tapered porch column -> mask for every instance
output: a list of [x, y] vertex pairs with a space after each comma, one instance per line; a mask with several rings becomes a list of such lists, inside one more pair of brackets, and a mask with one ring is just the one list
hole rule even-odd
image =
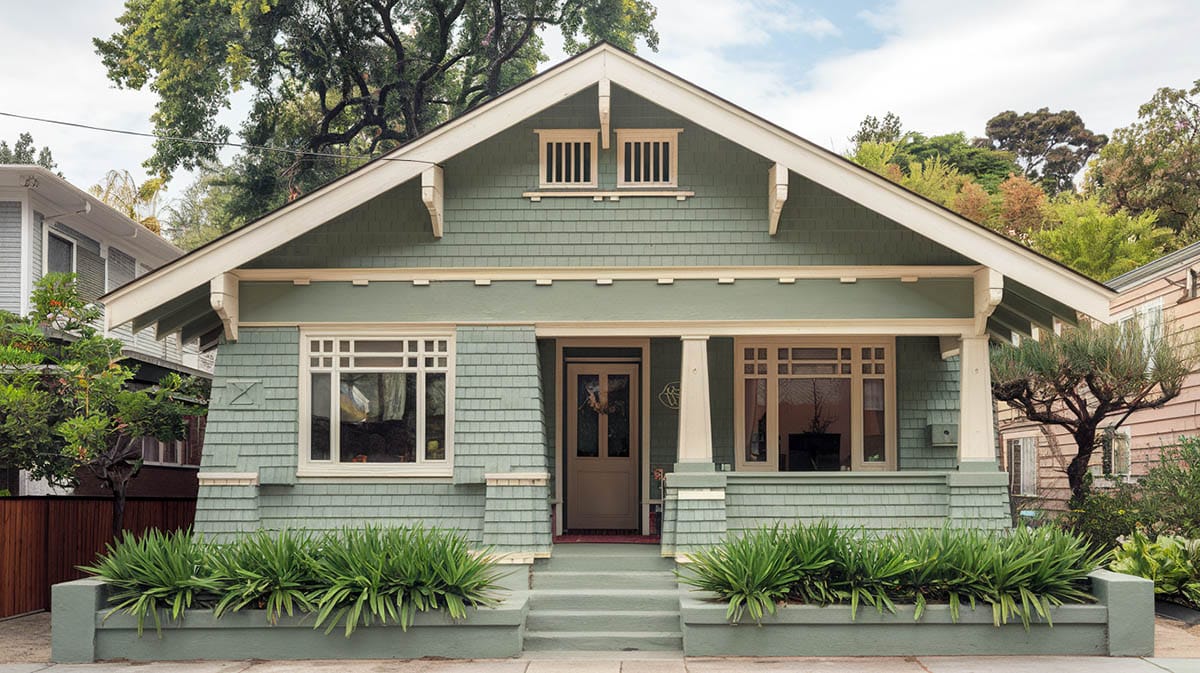
[[987, 336], [964, 336], [961, 341], [960, 362], [961, 371], [960, 382], [960, 412], [958, 456], [961, 470], [984, 466], [979, 463], [987, 463], [987, 469], [995, 469], [996, 455], [995, 451], [993, 413], [989, 353], [989, 340]]
[[690, 554], [720, 541], [726, 533], [726, 474], [714, 471], [708, 368], [707, 336], [683, 336], [680, 381], [680, 395], [677, 462], [665, 481], [662, 553], [687, 563]]
[[680, 381], [680, 396], [677, 463], [713, 463], [712, 427], [711, 420], [707, 348], [708, 336], [683, 336]]

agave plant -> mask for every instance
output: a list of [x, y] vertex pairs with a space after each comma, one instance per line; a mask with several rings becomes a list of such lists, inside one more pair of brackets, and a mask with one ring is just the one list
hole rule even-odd
[[230, 611], [238, 611], [248, 607], [265, 610], [269, 623], [275, 625], [284, 613], [291, 617], [296, 611], [307, 612], [312, 611], [313, 605], [309, 595], [316, 583], [313, 573], [314, 561], [309, 551], [312, 546], [311, 536], [285, 530], [276, 534], [264, 531], [245, 536], [230, 544], [214, 549], [209, 563], [212, 568], [211, 578], [221, 598], [214, 607], [214, 615], [219, 618]]
[[216, 584], [207, 574], [206, 561], [210, 553], [210, 546], [189, 530], [164, 532], [151, 528], [139, 538], [126, 530], [118, 542], [108, 544], [106, 552], [98, 557], [94, 565], [78, 567], [83, 571], [105, 580], [113, 589], [108, 600], [114, 605], [104, 619], [121, 610], [136, 618], [138, 635], [142, 634], [147, 616], [153, 619], [156, 632], [161, 637], [160, 611], [165, 611], [171, 620], [180, 621], [184, 612], [216, 589]]

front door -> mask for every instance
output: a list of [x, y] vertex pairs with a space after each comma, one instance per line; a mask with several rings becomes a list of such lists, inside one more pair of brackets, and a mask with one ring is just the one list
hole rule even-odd
[[638, 485], [639, 435], [638, 365], [629, 363], [567, 363], [567, 443], [565, 448], [567, 475], [567, 529], [637, 530], [638, 526]]

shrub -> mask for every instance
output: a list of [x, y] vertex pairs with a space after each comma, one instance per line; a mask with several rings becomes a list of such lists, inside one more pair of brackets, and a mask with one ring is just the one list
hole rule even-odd
[[694, 555], [692, 563], [679, 575], [684, 583], [714, 593], [729, 604], [727, 618], [736, 624], [746, 612], [758, 623], [764, 614], [773, 614], [777, 603], [788, 601], [820, 604], [849, 603], [853, 620], [860, 602], [882, 611], [895, 612], [895, 602], [915, 603], [914, 619], [919, 620], [930, 602], [947, 603], [956, 622], [963, 601], [973, 608], [980, 602], [991, 606], [996, 627], [1018, 618], [1027, 630], [1035, 616], [1049, 621], [1051, 606], [1089, 601], [1087, 575], [1108, 557], [1094, 551], [1078, 536], [1050, 527], [999, 532], [949, 528], [899, 532], [885, 535], [853, 534], [823, 523], [812, 526], [760, 529], [725, 539], [722, 543]]
[[1140, 530], [1135, 530], [1115, 553], [1110, 569], [1114, 571], [1144, 577], [1153, 581], [1156, 595], [1194, 607], [1200, 607], [1200, 540], [1189, 539], [1168, 535], [1160, 535], [1153, 542]]
[[1096, 550], [1110, 550], [1114, 548], [1141, 523], [1145, 523], [1148, 514], [1145, 510], [1145, 498], [1133, 484], [1119, 484], [1113, 488], [1100, 490], [1091, 486], [1090, 474], [1082, 499], [1063, 515], [1060, 524], [1087, 540]]
[[360, 625], [391, 622], [408, 629], [418, 612], [444, 610], [453, 619], [467, 618], [467, 607], [494, 604], [497, 599], [497, 565], [489, 555], [472, 553], [466, 539], [457, 533], [420, 527], [346, 529], [314, 537], [304, 533], [260, 531], [227, 544], [208, 543], [188, 531], [164, 533], [152, 529], [139, 538], [127, 533], [92, 565], [80, 568], [114, 585], [109, 600], [115, 606], [108, 614], [123, 611], [137, 618], [139, 636], [148, 616], [161, 633], [160, 611], [166, 611], [171, 619], [178, 620], [189, 607], [211, 607], [216, 617], [246, 609], [264, 609], [268, 622], [274, 625], [283, 614], [316, 613], [315, 629], [325, 625], [327, 633], [341, 623], [348, 638]]
[[1137, 487], [1140, 491], [1144, 512], [1142, 520], [1154, 530], [1191, 537], [1200, 537], [1200, 437], [1181, 437], [1178, 446], [1163, 449], [1158, 464], [1139, 480]]

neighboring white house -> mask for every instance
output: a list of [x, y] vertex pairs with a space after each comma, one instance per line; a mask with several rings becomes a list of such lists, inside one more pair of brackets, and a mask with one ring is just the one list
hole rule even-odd
[[[51, 171], [33, 165], [0, 165], [0, 309], [23, 315], [30, 310], [29, 298], [36, 281], [49, 272], [77, 273], [79, 292], [85, 299], [94, 300], [184, 254], [179, 248]], [[125, 342], [125, 354], [137, 369], [136, 379], [153, 383], [170, 370], [210, 378], [215, 358], [209, 353], [201, 353], [196, 339], [182, 344], [178, 333], [159, 341], [151, 328], [135, 332], [130, 325], [111, 330], [110, 335]], [[186, 446], [166, 447], [146, 447], [148, 462], [185, 466], [191, 462]], [[6, 484], [0, 469], [0, 486], [22, 496], [47, 492], [46, 486], [21, 479], [19, 485]]]

